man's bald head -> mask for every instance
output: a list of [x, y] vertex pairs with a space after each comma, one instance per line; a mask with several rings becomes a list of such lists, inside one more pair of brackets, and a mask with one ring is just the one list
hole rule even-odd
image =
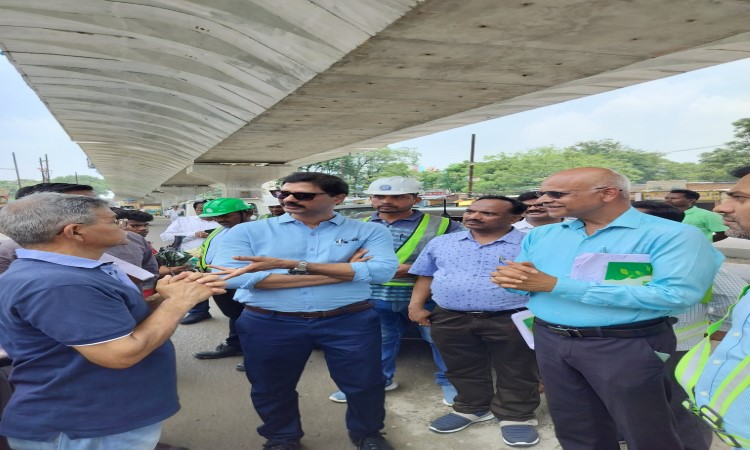
[[564, 180], [567, 184], [574, 184], [580, 188], [614, 187], [618, 189], [622, 198], [629, 200], [629, 194], [630, 182], [626, 176], [607, 168], [593, 167], [582, 167], [565, 170], [555, 173], [549, 176], [544, 182]]
[[575, 217], [583, 220], [588, 224], [606, 224], [630, 208], [629, 197], [629, 180], [624, 176], [607, 168], [589, 167], [583, 167], [556, 172], [542, 182], [540, 192], [540, 201], [548, 210], [550, 216], [555, 218], [568, 217]]

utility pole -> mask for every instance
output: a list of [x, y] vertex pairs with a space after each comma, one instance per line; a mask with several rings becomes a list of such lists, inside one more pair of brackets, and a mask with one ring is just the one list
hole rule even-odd
[[12, 153], [17, 180], [18, 187], [19, 189], [23, 186], [21, 186], [21, 181], [17, 163], [15, 152], [12, 152]]
[[44, 160], [40, 157], [39, 161], [40, 165], [40, 169], [42, 177], [42, 182], [45, 183], [49, 183], [50, 181], [48, 158], [46, 154], [45, 153], [45, 158]]
[[475, 134], [471, 134], [471, 142], [470, 159], [469, 168], [468, 191], [468, 195], [470, 199], [472, 197], [473, 187], [474, 165], [475, 150]]

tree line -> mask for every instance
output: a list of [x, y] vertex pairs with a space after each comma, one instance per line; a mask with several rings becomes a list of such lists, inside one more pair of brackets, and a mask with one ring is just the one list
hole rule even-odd
[[[750, 164], [750, 117], [733, 122], [735, 139], [712, 151], [700, 154], [699, 163], [670, 161], [663, 153], [646, 151], [632, 148], [612, 140], [584, 141], [563, 149], [552, 146], [535, 148], [521, 153], [500, 153], [488, 156], [483, 161], [474, 163], [473, 192], [478, 193], [497, 193], [516, 194], [537, 188], [543, 179], [555, 172], [576, 167], [594, 166], [611, 168], [627, 176], [635, 185], [654, 180], [674, 180], [728, 182], [735, 180], [728, 172], [733, 168]], [[442, 170], [432, 169], [417, 171], [420, 153], [413, 149], [385, 147], [374, 151], [354, 154], [301, 167], [302, 171], [318, 171], [341, 176], [352, 186], [355, 192], [360, 192], [374, 179], [389, 176], [402, 176], [415, 177], [421, 181], [426, 189], [449, 189], [454, 192], [464, 192], [468, 191], [469, 160], [452, 164]]]

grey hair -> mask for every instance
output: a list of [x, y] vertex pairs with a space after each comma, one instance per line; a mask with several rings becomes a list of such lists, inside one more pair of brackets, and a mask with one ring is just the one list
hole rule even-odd
[[83, 224], [90, 225], [96, 222], [95, 208], [109, 208], [108, 202], [103, 199], [86, 196], [51, 193], [44, 192], [30, 195], [10, 203], [0, 210], [0, 231], [12, 239], [21, 246], [47, 243], [52, 241], [64, 227], [70, 224]]
[[629, 199], [630, 180], [624, 175], [614, 171], [611, 171], [609, 175], [604, 176], [601, 181], [602, 181], [603, 185], [610, 187], [615, 187], [622, 191], [622, 195], [621, 196]]

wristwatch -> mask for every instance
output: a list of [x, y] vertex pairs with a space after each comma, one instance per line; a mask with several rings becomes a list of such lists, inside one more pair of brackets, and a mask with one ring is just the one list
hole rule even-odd
[[294, 268], [288, 270], [288, 273], [292, 275], [304, 275], [308, 274], [307, 268], [308, 264], [308, 262], [303, 260], [299, 261], [298, 265]]

